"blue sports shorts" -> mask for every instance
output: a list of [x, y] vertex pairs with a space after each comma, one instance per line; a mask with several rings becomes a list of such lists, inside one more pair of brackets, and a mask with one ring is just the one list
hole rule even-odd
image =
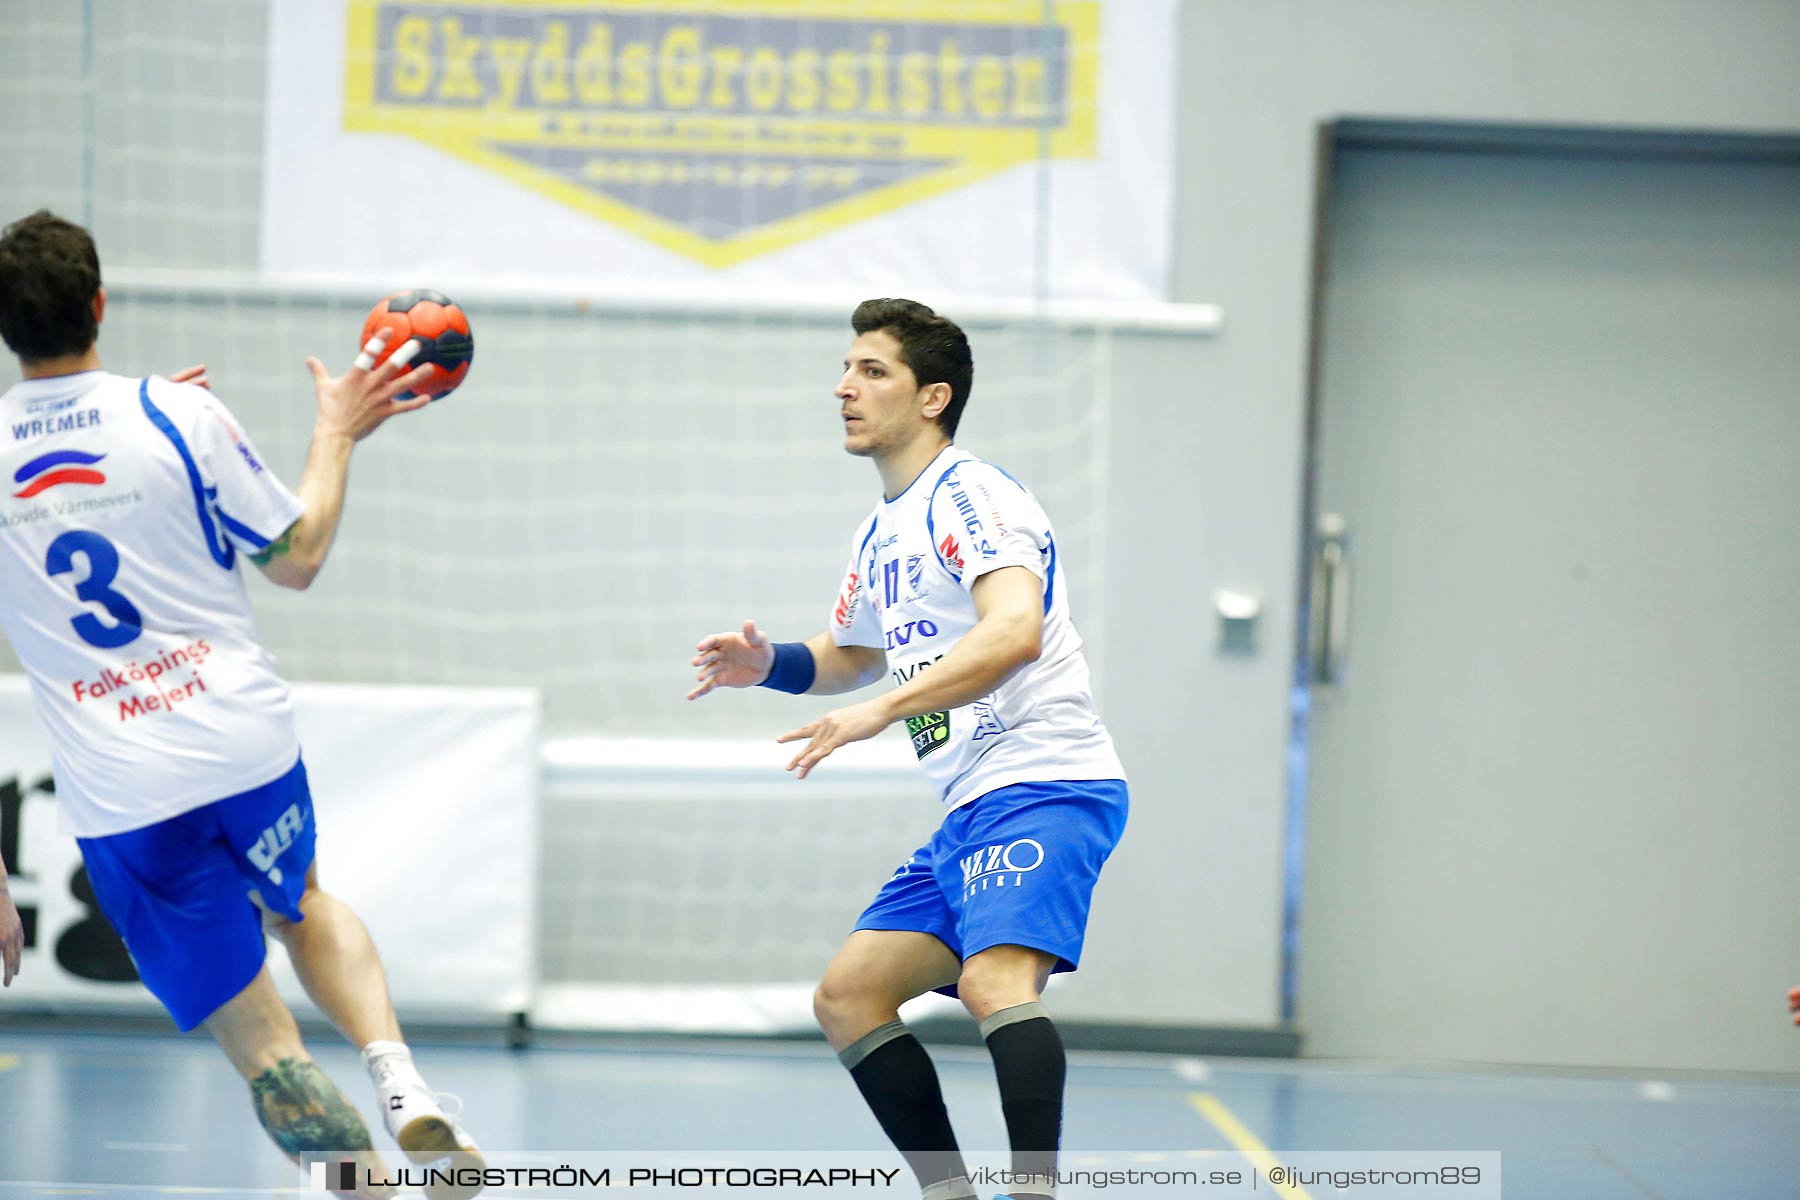
[[1033, 782], [1003, 787], [949, 812], [933, 838], [910, 858], [882, 888], [859, 919], [854, 929], [914, 931], [935, 935], [962, 961], [998, 944], [1017, 944], [1058, 956], [1055, 972], [1077, 969], [1093, 890], [1102, 866], [1124, 833], [1129, 804], [1126, 781], [1117, 780]]
[[296, 922], [302, 919], [299, 903], [316, 846], [314, 814], [303, 760], [268, 784], [145, 827], [106, 837], [78, 840], [97, 901], [124, 941], [143, 980], [184, 1033], [196, 1027], [253, 980], [265, 961], [261, 915], [247, 894], [254, 890], [268, 909]]

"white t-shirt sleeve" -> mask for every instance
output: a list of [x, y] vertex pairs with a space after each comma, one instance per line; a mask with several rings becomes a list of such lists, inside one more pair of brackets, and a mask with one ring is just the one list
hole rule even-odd
[[828, 628], [835, 644], [841, 646], [860, 646], [878, 649], [885, 648], [885, 638], [876, 612], [866, 573], [867, 545], [873, 533], [876, 518], [872, 515], [858, 529], [852, 543], [848, 564], [828, 621]]
[[289, 529], [304, 512], [304, 505], [265, 465], [245, 431], [225, 406], [204, 389], [184, 387], [184, 391], [198, 394], [190, 426], [195, 460], [208, 487], [215, 490], [212, 503], [226, 537], [248, 554], [259, 553]]
[[1004, 567], [1022, 566], [1047, 581], [1052, 557], [1049, 519], [1031, 493], [1000, 470], [982, 462], [965, 462], [944, 478], [933, 494], [929, 511], [934, 544], [940, 560], [967, 592], [982, 575]]

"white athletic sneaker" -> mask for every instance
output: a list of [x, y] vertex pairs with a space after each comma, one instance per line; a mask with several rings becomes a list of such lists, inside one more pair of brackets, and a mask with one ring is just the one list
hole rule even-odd
[[456, 1099], [448, 1093], [435, 1094], [415, 1086], [379, 1093], [389, 1133], [415, 1167], [444, 1173], [442, 1179], [433, 1178], [421, 1189], [428, 1200], [469, 1200], [483, 1189], [478, 1177], [465, 1178], [466, 1172], [484, 1169], [485, 1161], [471, 1135], [440, 1105], [440, 1099]]

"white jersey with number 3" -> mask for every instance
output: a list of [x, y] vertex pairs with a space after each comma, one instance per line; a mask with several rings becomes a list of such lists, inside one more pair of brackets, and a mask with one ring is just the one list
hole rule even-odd
[[58, 795], [66, 829], [92, 838], [136, 829], [269, 782], [294, 766], [300, 747], [287, 688], [260, 644], [236, 557], [261, 551], [300, 517], [303, 506], [264, 466], [236, 421], [209, 392], [196, 386], [91, 372], [23, 381], [0, 397], [0, 627], [28, 673], [38, 712], [50, 736]]
[[904, 684], [942, 658], [979, 620], [970, 591], [977, 578], [1001, 567], [1024, 566], [1042, 581], [1044, 612], [1040, 655], [987, 695], [964, 707], [913, 717], [906, 722], [915, 753], [946, 807], [954, 809], [998, 788], [1025, 782], [1125, 778], [1111, 739], [1096, 713], [1079, 636], [1069, 616], [1067, 585], [1048, 518], [1031, 493], [1002, 471], [950, 445], [898, 498], [881, 503], [856, 531], [848, 569], [828, 626], [836, 644], [883, 648], [894, 684]]

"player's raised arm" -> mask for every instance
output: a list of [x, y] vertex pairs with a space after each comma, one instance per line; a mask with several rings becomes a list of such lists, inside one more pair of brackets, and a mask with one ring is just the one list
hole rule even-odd
[[686, 695], [689, 700], [698, 699], [719, 687], [742, 688], [764, 685], [798, 694], [837, 694], [863, 688], [879, 679], [885, 667], [885, 652], [868, 646], [837, 646], [829, 633], [822, 632], [802, 643], [772, 643], [751, 619], [740, 630], [717, 633], [699, 640], [691, 665], [697, 668], [698, 686]]
[[323, 565], [341, 516], [352, 448], [392, 416], [423, 408], [432, 398], [423, 394], [403, 401], [395, 398], [424, 382], [433, 370], [427, 365], [402, 374], [413, 357], [404, 346], [377, 366], [372, 365], [385, 346], [385, 334], [377, 334], [349, 370], [333, 379], [318, 358], [307, 359], [318, 398], [318, 417], [306, 464], [297, 491], [306, 509], [298, 520], [252, 559], [268, 578], [277, 585], [300, 590], [309, 586]]

